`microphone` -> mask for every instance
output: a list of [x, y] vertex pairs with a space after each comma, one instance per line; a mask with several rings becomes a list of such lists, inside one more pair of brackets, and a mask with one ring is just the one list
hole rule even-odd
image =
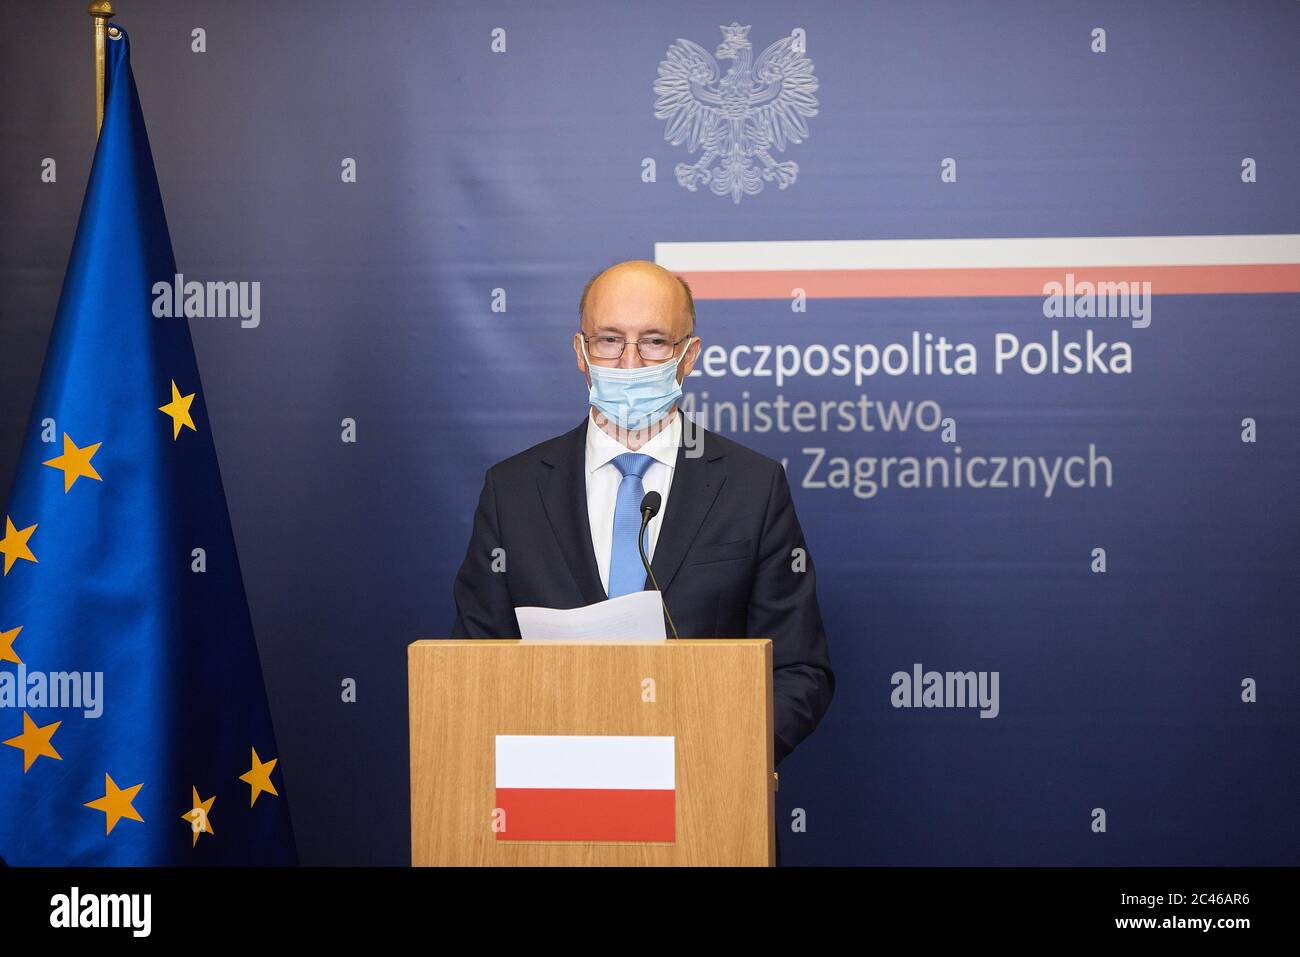
[[639, 554], [653, 586], [661, 594], [661, 601], [666, 619], [673, 633], [674, 639], [681, 639], [674, 624], [656, 580], [653, 571], [645, 553], [643, 539], [649, 521], [657, 515], [662, 505], [662, 496], [656, 491], [650, 491], [644, 496], [640, 506], [642, 519], [637, 541]]

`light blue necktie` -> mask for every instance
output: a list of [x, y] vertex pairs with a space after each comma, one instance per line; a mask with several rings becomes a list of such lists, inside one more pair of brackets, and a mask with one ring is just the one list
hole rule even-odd
[[608, 579], [608, 596], [612, 598], [642, 590], [646, 579], [646, 572], [640, 558], [637, 539], [641, 524], [640, 504], [644, 496], [642, 477], [654, 460], [652, 456], [630, 452], [617, 455], [612, 461], [623, 477], [617, 491]]

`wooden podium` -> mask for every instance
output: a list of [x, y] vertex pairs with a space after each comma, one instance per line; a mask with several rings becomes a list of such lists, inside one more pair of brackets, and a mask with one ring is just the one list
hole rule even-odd
[[[412, 856], [413, 865], [734, 865], [771, 866], [774, 862], [775, 821], [771, 642], [767, 639], [686, 639], [651, 642], [530, 642], [499, 640], [419, 640], [408, 647], [410, 724]], [[631, 828], [634, 840], [617, 840], [620, 826]], [[558, 840], [553, 833], [563, 825], [577, 828]], [[605, 834], [598, 839], [573, 839], [570, 834]]]

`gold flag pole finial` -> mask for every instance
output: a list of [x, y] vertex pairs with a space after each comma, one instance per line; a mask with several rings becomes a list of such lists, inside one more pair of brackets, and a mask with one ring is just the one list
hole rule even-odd
[[95, 63], [96, 73], [96, 128], [97, 136], [102, 126], [105, 95], [106, 49], [107, 35], [118, 36], [117, 28], [108, 29], [107, 22], [115, 13], [111, 0], [92, 0], [88, 8], [88, 13], [94, 20]]

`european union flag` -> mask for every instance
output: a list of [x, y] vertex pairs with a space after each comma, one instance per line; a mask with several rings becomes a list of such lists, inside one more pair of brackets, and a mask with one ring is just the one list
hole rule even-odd
[[0, 535], [0, 857], [17, 865], [292, 864], [296, 855], [263, 681], [187, 320], [153, 317], [154, 283], [172, 283], [176, 268], [124, 32], [109, 42], [103, 123], [21, 460]]

